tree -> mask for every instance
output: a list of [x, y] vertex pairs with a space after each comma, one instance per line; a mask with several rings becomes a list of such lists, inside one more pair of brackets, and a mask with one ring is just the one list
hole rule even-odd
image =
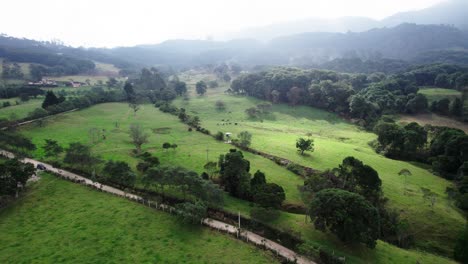
[[166, 150], [170, 148], [171, 146], [171, 144], [167, 142], [165, 142], [165, 144], [164, 142], [162, 146], [164, 150]]
[[264, 173], [258, 170], [257, 170], [254, 175], [250, 182], [252, 192], [255, 193], [256, 193], [259, 188], [266, 184], [266, 178]]
[[462, 263], [468, 263], [468, 226], [465, 226], [464, 230], [460, 233], [454, 249], [454, 259]]
[[310, 205], [309, 214], [314, 223], [315, 228], [322, 231], [329, 231], [338, 236], [342, 241], [347, 243], [360, 242], [365, 243], [369, 248], [374, 248], [379, 235], [379, 217], [378, 210], [373, 206], [364, 198], [358, 194], [338, 189], [325, 189], [318, 192], [313, 199]]
[[252, 138], [252, 134], [249, 132], [247, 131], [243, 131], [239, 133], [238, 136], [240, 146], [245, 148], [246, 147], [250, 146]]
[[54, 105], [59, 104], [60, 102], [60, 101], [52, 91], [47, 91], [46, 94], [45, 98], [42, 104], [42, 108], [46, 109], [51, 106]]
[[401, 169], [399, 173], [397, 173], [399, 174], [397, 175], [404, 176], [404, 194], [406, 194], [407, 184], [407, 177], [412, 175], [411, 171], [407, 169]]
[[46, 157], [57, 157], [59, 154], [63, 152], [63, 147], [60, 146], [57, 141], [50, 139], [45, 139], [46, 144], [45, 144], [43, 148]]
[[294, 106], [298, 104], [300, 101], [302, 97], [301, 95], [303, 90], [297, 87], [292, 87], [287, 94], [287, 95], [290, 105]]
[[0, 164], [0, 198], [4, 195], [13, 196], [18, 197], [19, 188], [25, 187], [27, 181], [35, 172], [34, 166], [30, 163], [23, 163], [17, 159], [10, 159]]
[[217, 164], [216, 162], [210, 161], [205, 164], [203, 168], [205, 169], [209, 176], [209, 178], [213, 178], [218, 171]]
[[309, 151], [313, 152], [314, 150], [314, 140], [312, 139], [299, 138], [296, 142], [296, 148], [299, 150], [297, 151], [301, 151], [301, 155], [304, 155], [304, 151]]
[[141, 146], [149, 141], [148, 140], [149, 135], [146, 132], [145, 134], [143, 128], [141, 125], [137, 124], [131, 124], [130, 126], [129, 133], [133, 143], [134, 144], [136, 148], [136, 152], [139, 153], [141, 152]]
[[137, 112], [140, 108], [140, 107], [138, 103], [138, 98], [136, 93], [131, 82], [126, 82], [124, 86], [124, 91], [126, 95], [126, 98], [130, 108], [133, 110], [134, 114], [135, 117]]
[[217, 100], [215, 104], [216, 108], [218, 111], [222, 111], [226, 109], [226, 105], [225, 105], [224, 101], [220, 100]]
[[280, 208], [282, 204], [285, 199], [284, 189], [280, 186], [274, 183], [266, 183], [259, 186], [253, 193], [253, 200], [257, 203], [263, 207], [269, 208], [276, 208], [276, 209]]
[[134, 183], [135, 183], [136, 177], [127, 163], [122, 161], [115, 161], [109, 160], [105, 165], [103, 169], [103, 173], [107, 176], [107, 180], [112, 183], [115, 184], [121, 188], [133, 187]]
[[224, 139], [224, 133], [220, 131], [218, 131], [215, 135], [215, 139], [221, 141], [225, 140]]
[[250, 107], [245, 110], [246, 114], [250, 117], [248, 118], [257, 118], [259, 114], [260, 114], [258, 109], [254, 107]]
[[66, 150], [64, 161], [66, 163], [73, 166], [81, 167], [82, 169], [86, 169], [91, 168], [100, 162], [100, 159], [91, 153], [91, 148], [78, 142], [70, 143], [70, 146]]
[[200, 81], [196, 83], [196, 90], [197, 94], [202, 95], [204, 95], [206, 93], [207, 87], [206, 83], [204, 81]]
[[118, 80], [116, 78], [112, 77], [111, 76], [108, 80], [107, 82], [106, 80], [106, 86], [110, 88], [112, 88], [117, 87], [118, 83]]
[[381, 185], [382, 183], [377, 172], [371, 167], [362, 163], [360, 160], [353, 157], [346, 157], [339, 166], [338, 170], [338, 174], [341, 181], [342, 181], [341, 188], [349, 191], [359, 193], [374, 204], [378, 203], [381, 193]]
[[430, 205], [432, 210], [434, 210], [434, 207], [436, 203], [437, 199], [437, 194], [433, 192], [429, 189], [427, 188], [421, 187], [421, 190], [423, 194], [423, 199], [428, 202], [429, 202]]
[[428, 107], [428, 103], [427, 99], [424, 95], [420, 94], [416, 94], [416, 96], [408, 101], [407, 105], [406, 106], [406, 111], [411, 114], [416, 114], [425, 111]]
[[461, 116], [463, 112], [463, 106], [462, 102], [460, 98], [456, 98], [450, 103], [449, 110], [450, 115], [455, 116]]
[[243, 154], [235, 149], [231, 149], [230, 152], [225, 155], [220, 156], [220, 176], [221, 183], [228, 192], [233, 196], [246, 199], [250, 197], [250, 162], [244, 158]]
[[184, 82], [178, 81], [174, 81], [169, 84], [174, 86], [174, 90], [176, 93], [176, 94], [180, 96], [181, 95], [185, 94], [187, 91], [186, 83]]
[[210, 81], [208, 82], [208, 86], [211, 88], [217, 88], [219, 85], [217, 81], [215, 80]]
[[176, 212], [179, 217], [185, 222], [191, 223], [193, 224], [200, 223], [202, 219], [206, 218], [207, 211], [207, 207], [204, 203], [200, 201], [197, 201], [193, 203], [190, 202], [182, 203], [176, 205]]

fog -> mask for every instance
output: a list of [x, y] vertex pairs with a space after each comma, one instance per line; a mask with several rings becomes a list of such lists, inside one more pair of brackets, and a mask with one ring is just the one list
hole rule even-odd
[[0, 19], [0, 32], [8, 35], [43, 40], [58, 39], [71, 46], [88, 46], [109, 47], [156, 43], [171, 39], [203, 39], [212, 38], [228, 32], [235, 32], [243, 29], [267, 25], [284, 21], [292, 21], [311, 17], [332, 18], [347, 16], [361, 16], [376, 19], [381, 19], [399, 12], [422, 9], [443, 1], [444, 0], [353, 0], [290, 0], [286, 1], [246, 0], [227, 1], [205, 0], [192, 1], [182, 0], [160, 1], [138, 0], [119, 0], [107, 1], [85, 0], [40, 0], [10, 0], [3, 3]]

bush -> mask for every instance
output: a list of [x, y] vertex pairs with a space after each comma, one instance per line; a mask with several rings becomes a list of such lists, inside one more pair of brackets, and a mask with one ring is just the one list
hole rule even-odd
[[224, 102], [225, 101], [219, 100], [217, 101], [216, 101], [215, 105], [217, 110], [221, 111], [226, 109], [226, 106]]
[[305, 172], [302, 166], [299, 165], [294, 163], [289, 163], [286, 168], [290, 171], [298, 175], [305, 175]]
[[280, 214], [277, 210], [270, 208], [259, 207], [255, 206], [257, 207], [253, 207], [250, 212], [250, 215], [252, 218], [261, 222], [267, 222], [272, 221], [278, 218]]
[[224, 133], [220, 131], [218, 131], [215, 136], [215, 139], [221, 141], [225, 140], [224, 139]]

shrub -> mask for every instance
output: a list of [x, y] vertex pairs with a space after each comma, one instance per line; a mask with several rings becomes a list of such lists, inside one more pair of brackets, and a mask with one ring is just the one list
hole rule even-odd
[[293, 163], [289, 163], [286, 168], [290, 171], [298, 175], [305, 175], [304, 169], [300, 165]]
[[259, 207], [255, 206], [257, 207], [253, 207], [250, 212], [250, 215], [252, 218], [261, 222], [267, 222], [272, 221], [278, 218], [280, 214], [279, 213], [277, 210], [269, 208]]
[[225, 140], [224, 139], [224, 133], [220, 131], [218, 131], [215, 136], [215, 139], [221, 141]]

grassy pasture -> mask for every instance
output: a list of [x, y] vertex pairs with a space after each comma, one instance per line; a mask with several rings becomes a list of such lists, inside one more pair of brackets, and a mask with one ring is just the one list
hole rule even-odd
[[430, 103], [434, 101], [444, 99], [442, 98], [447, 98], [451, 100], [461, 96], [461, 94], [459, 91], [452, 89], [438, 88], [428, 87], [424, 87], [417, 92], [424, 95], [425, 95], [429, 102]]
[[[43, 100], [43, 98], [31, 99], [25, 102], [21, 102], [20, 100], [19, 98], [11, 98], [9, 99], [0, 99], [0, 103], [7, 101], [11, 102], [11, 106], [3, 108], [0, 108], [0, 119], [11, 119], [14, 117], [15, 121], [17, 119], [21, 119], [27, 117], [27, 115], [35, 109], [41, 107]], [[15, 101], [17, 101], [21, 103], [17, 105], [16, 105]]]
[[401, 123], [405, 123], [416, 122], [423, 126], [427, 124], [435, 126], [443, 126], [457, 128], [462, 130], [468, 133], [468, 124], [464, 122], [461, 122], [457, 120], [443, 116], [432, 113], [426, 113], [428, 114], [408, 115], [401, 115], [398, 121]]
[[203, 227], [184, 224], [171, 215], [148, 208], [138, 204], [62, 180], [43, 173], [42, 179], [33, 185], [25, 196], [7, 208], [0, 211], [0, 263], [215, 263], [275, 263], [279, 262], [270, 253], [230, 237]]
[[[143, 124], [150, 136], [150, 142], [143, 148], [157, 155], [163, 164], [170, 164], [181, 165], [201, 173], [203, 165], [206, 161], [206, 148], [209, 147], [208, 160], [216, 160], [218, 155], [226, 152], [231, 146], [223, 143], [217, 142], [212, 138], [197, 132], [188, 132], [187, 127], [178, 121], [175, 117], [160, 112], [151, 105], [146, 105], [139, 111], [135, 118], [126, 104], [118, 103], [97, 105], [87, 109], [50, 118], [43, 128], [32, 125], [23, 129], [22, 133], [31, 137], [38, 146], [42, 146], [45, 138], [52, 138], [58, 140], [64, 147], [70, 142], [78, 141], [89, 143], [87, 135], [89, 128], [95, 127], [106, 130], [106, 139], [94, 146], [95, 152], [101, 155], [106, 159], [124, 160], [135, 166], [137, 161], [131, 155], [132, 145], [126, 132], [130, 123], [137, 122]], [[386, 243], [379, 242], [377, 249], [370, 250], [363, 247], [351, 248], [339, 242], [331, 235], [314, 230], [310, 223], [305, 223], [303, 215], [290, 214], [282, 212], [280, 218], [271, 224], [288, 232], [297, 232], [305, 239], [335, 250], [338, 254], [347, 256], [349, 263], [403, 263], [407, 260], [411, 262], [422, 261], [426, 263], [450, 263], [450, 260], [419, 252], [399, 249]], [[296, 187], [303, 182], [297, 176], [268, 160], [248, 153], [244, 153], [251, 162], [253, 173], [257, 168], [266, 172], [268, 181], [276, 182], [286, 189], [287, 202], [300, 202], [299, 194]], [[249, 215], [250, 206], [247, 202], [226, 196], [226, 209], [235, 212], [240, 211], [245, 217]], [[180, 145], [176, 150], [163, 151], [161, 145], [166, 141]], [[38, 158], [42, 158], [43, 154], [40, 149], [33, 154]]]
[[[245, 109], [255, 106], [262, 101], [254, 98], [224, 95], [223, 91], [228, 87], [222, 87], [209, 90], [206, 96], [192, 96], [190, 100], [177, 99], [175, 103], [178, 107], [184, 107], [189, 113], [199, 115], [202, 121], [202, 126], [212, 131], [232, 132], [235, 138], [240, 131], [247, 130], [253, 134], [252, 147], [278, 156], [284, 157], [303, 165], [322, 170], [335, 167], [347, 156], [354, 156], [377, 170], [383, 182], [383, 190], [385, 195], [389, 200], [390, 206], [400, 211], [403, 217], [408, 219], [412, 226], [418, 247], [424, 249], [450, 255], [454, 245], [455, 239], [465, 222], [464, 218], [448, 198], [445, 191], [452, 183], [434, 175], [426, 169], [417, 164], [389, 159], [375, 153], [367, 143], [377, 138], [375, 134], [364, 131], [358, 127], [344, 121], [335, 115], [324, 111], [304, 106], [291, 107], [283, 104], [273, 106], [272, 114], [261, 119], [252, 120], [244, 113]], [[299, 155], [295, 148], [296, 138], [303, 137], [310, 133], [315, 142], [315, 151], [305, 156]], [[423, 201], [421, 187], [429, 188], [438, 195], [437, 202], [433, 210]], [[402, 168], [408, 168], [413, 174], [408, 179], [407, 194], [403, 196], [404, 186], [404, 179], [397, 174]], [[215, 104], [217, 100], [222, 100], [226, 105], [226, 111], [216, 111]], [[194, 89], [191, 85], [192, 94]]]
[[[144, 105], [135, 117], [126, 103], [110, 103], [97, 105], [90, 108], [75, 112], [52, 117], [47, 120], [47, 125], [43, 127], [38, 127], [31, 125], [22, 130], [24, 134], [32, 138], [34, 143], [38, 146], [44, 145], [44, 139], [51, 138], [56, 140], [65, 146], [72, 142], [90, 143], [88, 132], [91, 128], [105, 129], [106, 139], [98, 143], [93, 147], [94, 151], [105, 159], [110, 159], [127, 161], [135, 168], [138, 160], [130, 156], [134, 146], [130, 141], [128, 130], [131, 123], [137, 123], [143, 125], [146, 131], [150, 135], [148, 144], [143, 145], [143, 149], [152, 153], [160, 159], [162, 164], [180, 165], [201, 173], [204, 165], [207, 161], [217, 161], [219, 155], [227, 153], [232, 146], [215, 140], [196, 131], [189, 132], [187, 126], [179, 122], [176, 117], [161, 112], [152, 105]], [[249, 153], [244, 153], [247, 159], [251, 161], [252, 167], [250, 171], [254, 172], [258, 169], [266, 173], [268, 180], [282, 185], [286, 192], [287, 202], [292, 203], [301, 203], [300, 197], [297, 186], [302, 184], [302, 180], [296, 175], [266, 159]], [[162, 146], [163, 142], [177, 143], [178, 149], [163, 151]], [[38, 148], [34, 155], [39, 158], [43, 158], [42, 148]]]

